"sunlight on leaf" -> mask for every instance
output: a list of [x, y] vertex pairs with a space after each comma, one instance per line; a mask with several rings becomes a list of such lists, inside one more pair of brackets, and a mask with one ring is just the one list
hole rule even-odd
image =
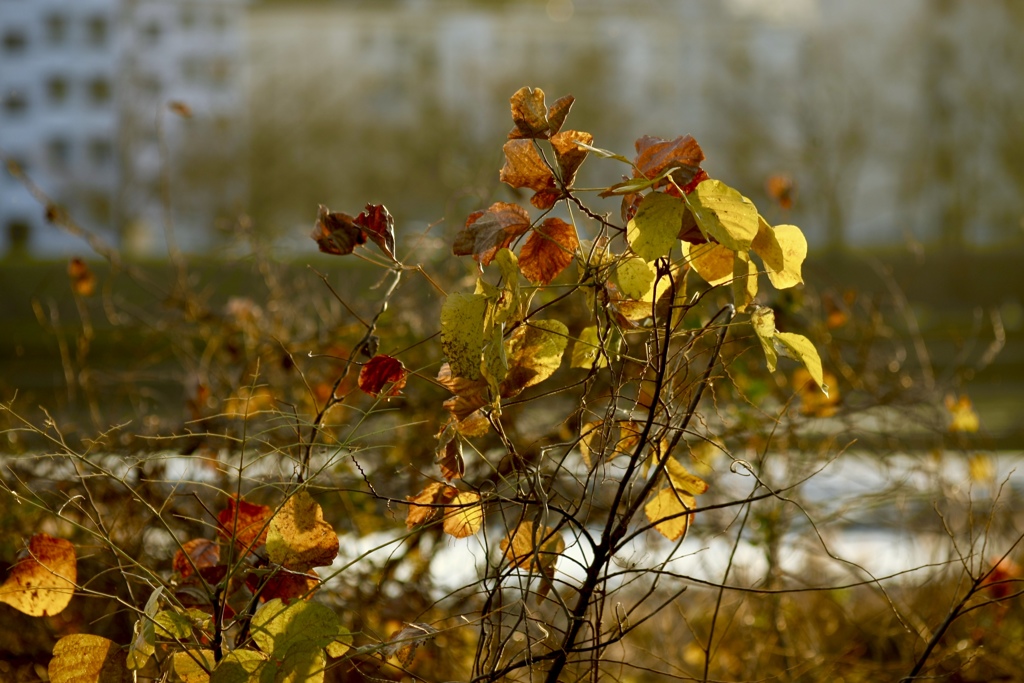
[[677, 137], [671, 141], [651, 136], [644, 136], [635, 141], [636, 154], [634, 176], [651, 178], [671, 169], [678, 169], [672, 172], [675, 183], [681, 186], [688, 184], [700, 170], [701, 163], [704, 159], [704, 153], [691, 135]]
[[570, 264], [579, 245], [575, 227], [557, 218], [548, 218], [539, 226], [533, 230], [520, 251], [519, 261], [524, 277], [536, 284], [548, 284]]
[[774, 312], [770, 307], [759, 306], [751, 314], [751, 324], [765, 354], [769, 371], [774, 372], [777, 364], [777, 354], [774, 347], [774, 338], [776, 333]]
[[353, 224], [362, 229], [365, 233], [391, 261], [397, 262], [395, 255], [394, 219], [384, 205], [367, 204], [364, 210], [353, 220]]
[[505, 158], [505, 162], [499, 173], [499, 180], [515, 188], [526, 188], [536, 191], [530, 203], [540, 209], [551, 208], [561, 193], [557, 189], [556, 180], [550, 169], [541, 157], [531, 139], [514, 139], [506, 142], [503, 148]]
[[756, 266], [751, 260], [748, 253], [744, 251], [735, 252], [732, 286], [734, 304], [738, 312], [745, 312], [747, 308], [754, 300], [758, 291], [758, 272]]
[[50, 683], [128, 683], [132, 677], [125, 663], [124, 653], [116, 643], [100, 636], [81, 634], [73, 634], [61, 638], [53, 648], [53, 657], [48, 664], [48, 674]]
[[596, 324], [583, 329], [574, 343], [571, 358], [570, 366], [576, 368], [591, 369], [595, 367], [599, 368], [608, 367], [608, 355], [601, 352], [601, 345]]
[[509, 361], [509, 373], [501, 388], [501, 396], [506, 398], [517, 394], [524, 389], [535, 385], [549, 378], [560, 366], [564, 352], [568, 342], [568, 329], [563, 322], [555, 320], [533, 320], [527, 324], [517, 328], [506, 342], [506, 350]]
[[385, 395], [390, 397], [400, 395], [401, 389], [405, 386], [407, 378], [407, 372], [404, 365], [401, 361], [390, 356], [381, 354], [374, 357], [363, 366], [359, 374], [358, 385], [361, 390], [375, 397], [381, 394], [387, 385], [388, 389]]
[[0, 601], [28, 615], [39, 617], [56, 615], [63, 611], [73, 598], [77, 576], [77, 560], [74, 545], [66, 540], [39, 533], [30, 538], [27, 556], [20, 560], [11, 568], [5, 581], [0, 587]]
[[660, 490], [645, 506], [645, 513], [648, 520], [655, 525], [656, 530], [671, 541], [676, 541], [684, 535], [689, 525], [691, 516], [687, 511], [696, 509], [696, 501], [692, 496], [678, 491], [671, 486]]
[[432, 482], [417, 494], [406, 498], [409, 503], [406, 520], [406, 525], [409, 530], [426, 524], [440, 517], [444, 511], [442, 506], [451, 502], [459, 493], [457, 489], [440, 482]]
[[273, 513], [270, 507], [263, 505], [252, 504], [239, 497], [232, 496], [228, 501], [227, 508], [218, 513], [218, 534], [224, 539], [234, 539], [235, 545], [243, 554], [247, 554], [256, 548], [266, 543], [267, 537], [267, 525]]
[[578, 170], [588, 155], [587, 149], [577, 143], [583, 143], [587, 145], [593, 144], [593, 136], [587, 132], [572, 130], [567, 130], [551, 136], [550, 141], [555, 154], [555, 158], [561, 175], [562, 184], [567, 188], [573, 185]]
[[776, 344], [776, 351], [801, 362], [809, 372], [811, 377], [819, 386], [822, 392], [827, 396], [829, 392], [829, 387], [824, 381], [821, 361], [817, 351], [812, 343], [805, 336], [793, 333], [787, 333], [777, 332], [775, 336]]
[[654, 192], [644, 197], [633, 220], [627, 225], [627, 238], [632, 249], [638, 256], [649, 261], [668, 255], [677, 241], [682, 222], [682, 218], [685, 207], [683, 200], [660, 192]]
[[470, 255], [484, 266], [489, 265], [498, 250], [509, 246], [513, 240], [526, 233], [532, 225], [528, 212], [523, 208], [515, 204], [496, 202], [485, 211], [474, 212], [467, 218], [465, 226], [456, 236], [452, 247], [454, 255]]
[[965, 393], [957, 397], [952, 394], [947, 394], [944, 401], [946, 409], [950, 417], [949, 431], [956, 433], [976, 433], [980, 427], [980, 420], [974, 408], [971, 400]]
[[483, 507], [480, 503], [480, 495], [470, 492], [460, 492], [452, 499], [450, 504], [454, 506], [463, 506], [458, 509], [447, 512], [444, 518], [443, 527], [444, 532], [459, 539], [473, 535], [479, 531], [484, 519]]
[[708, 179], [700, 183], [692, 194], [688, 195], [686, 200], [698, 224], [704, 233], [735, 252], [746, 252], [757, 234], [759, 224], [757, 210], [751, 202], [737, 191], [718, 180]]
[[779, 225], [772, 228], [768, 227], [770, 237], [762, 237], [760, 230], [752, 245], [753, 250], [760, 256], [765, 265], [767, 276], [774, 287], [781, 290], [803, 283], [802, 266], [807, 254], [807, 242], [801, 230], [795, 225]]
[[720, 244], [714, 243], [707, 243], [699, 245], [693, 245], [687, 242], [681, 242], [684, 255], [695, 272], [710, 285], [715, 286], [720, 285], [732, 279], [736, 252]]
[[270, 522], [266, 545], [267, 553], [271, 561], [302, 573], [313, 567], [331, 565], [339, 550], [339, 538], [333, 527], [324, 520], [321, 506], [304, 490], [300, 490], [288, 499]]
[[615, 278], [620, 290], [626, 297], [636, 300], [644, 300], [652, 290], [657, 273], [656, 268], [650, 263], [641, 258], [627, 258], [617, 263], [615, 267]]
[[269, 660], [268, 656], [254, 650], [236, 649], [227, 652], [211, 676], [210, 683], [271, 683], [274, 679], [273, 672], [265, 665]]

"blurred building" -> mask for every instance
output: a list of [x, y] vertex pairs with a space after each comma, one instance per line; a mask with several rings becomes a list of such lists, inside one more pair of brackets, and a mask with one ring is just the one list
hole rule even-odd
[[[168, 222], [176, 226], [177, 243], [183, 248], [201, 248], [210, 241], [217, 218], [237, 208], [246, 193], [244, 165], [225, 175], [220, 167], [226, 158], [238, 158], [244, 148], [244, 85], [241, 78], [244, 0], [0, 0], [0, 152], [23, 168], [43, 191], [67, 208], [76, 221], [115, 245], [139, 253], [159, 253], [168, 250], [163, 231]], [[46, 223], [43, 208], [15, 178], [7, 173], [0, 174], [0, 253], [58, 254], [81, 248], [81, 242]], [[172, 101], [187, 105], [169, 108]]]

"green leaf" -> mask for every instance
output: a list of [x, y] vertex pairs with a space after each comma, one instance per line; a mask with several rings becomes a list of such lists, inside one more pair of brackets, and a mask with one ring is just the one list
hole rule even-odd
[[270, 667], [266, 666], [268, 658], [261, 653], [253, 650], [237, 649], [227, 653], [213, 672], [209, 683], [273, 683], [276, 667]]
[[590, 326], [583, 329], [574, 344], [572, 353], [570, 366], [576, 368], [590, 369], [594, 367], [600, 368], [608, 366], [609, 357], [613, 360], [617, 357], [618, 339], [613, 333], [609, 333], [607, 347], [604, 353], [600, 353], [601, 347], [596, 326]]
[[640, 258], [628, 258], [618, 263], [615, 268], [616, 278], [620, 290], [627, 298], [639, 301], [644, 299], [651, 289], [656, 278], [657, 272], [653, 265]]
[[[785, 333], [777, 332], [774, 339], [781, 345], [783, 354], [800, 361], [804, 365], [814, 381], [820, 386], [824, 394], [828, 396], [828, 387], [823, 380], [822, 366], [819, 354], [811, 342], [805, 336], [793, 333]], [[778, 343], [776, 346], [778, 351]]]
[[631, 166], [633, 165], [631, 160], [623, 156], [604, 149], [598, 148], [578, 140], [574, 142], [580, 148], [585, 149], [594, 154], [603, 158], [607, 158], [617, 160]]
[[639, 256], [647, 261], [653, 261], [658, 258], [668, 255], [677, 241], [682, 222], [682, 218], [685, 205], [683, 200], [660, 192], [655, 192], [645, 196], [639, 206], [635, 217], [627, 224], [627, 238], [633, 251]]
[[482, 372], [489, 385], [493, 397], [498, 397], [500, 393], [500, 386], [508, 374], [509, 370], [509, 361], [506, 354], [505, 345], [503, 341], [503, 326], [495, 325], [491, 333], [491, 338], [488, 344], [484, 346]]
[[144, 616], [135, 622], [133, 641], [129, 649], [126, 659], [127, 667], [132, 670], [138, 670], [145, 666], [149, 659], [154, 654], [156, 640], [153, 621]]
[[487, 311], [487, 297], [477, 294], [464, 294], [456, 293], [448, 296], [441, 310], [441, 339], [442, 349], [451, 367], [452, 375], [472, 380], [480, 378], [480, 367], [484, 341], [484, 321]]
[[712, 179], [708, 179], [701, 182], [692, 193], [686, 196], [686, 202], [699, 226], [706, 236], [713, 238], [721, 244], [737, 252], [748, 250], [757, 234], [759, 224], [757, 210], [751, 201], [720, 181]]
[[340, 627], [336, 614], [324, 605], [312, 602], [296, 601], [286, 605], [279, 599], [275, 598], [262, 605], [254, 616], [251, 623], [252, 637], [261, 651], [269, 655], [277, 670], [275, 681], [301, 682], [306, 681], [322, 681], [326, 662], [323, 650], [339, 639]]
[[774, 347], [774, 339], [776, 334], [774, 313], [772, 308], [762, 306], [756, 308], [751, 314], [751, 324], [765, 354], [769, 371], [774, 372], [777, 364], [777, 354]]

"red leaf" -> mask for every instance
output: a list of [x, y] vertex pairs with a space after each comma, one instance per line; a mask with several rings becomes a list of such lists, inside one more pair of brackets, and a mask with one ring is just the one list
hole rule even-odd
[[637, 153], [635, 164], [634, 177], [652, 178], [673, 167], [679, 169], [672, 174], [676, 184], [685, 185], [691, 182], [700, 169], [700, 164], [705, 158], [701, 149], [692, 136], [681, 136], [671, 141], [646, 135], [635, 142]]
[[[218, 544], [214, 541], [202, 538], [197, 538], [185, 542], [179, 550], [175, 552], [172, 567], [183, 579], [193, 574], [193, 565], [200, 570], [218, 565], [220, 558], [220, 549]], [[190, 557], [192, 561], [188, 562]]]
[[357, 216], [353, 221], [355, 225], [363, 229], [368, 237], [375, 242], [385, 255], [393, 261], [397, 261], [394, 255], [395, 246], [394, 227], [394, 219], [383, 205], [367, 204], [364, 211]]
[[533, 283], [548, 284], [571, 263], [573, 255], [579, 244], [574, 226], [556, 218], [549, 218], [532, 232], [520, 251], [519, 262], [523, 274]]
[[355, 247], [364, 244], [367, 239], [367, 234], [353, 222], [353, 217], [343, 213], [331, 213], [326, 206], [320, 204], [317, 219], [311, 236], [317, 243], [321, 252], [336, 255], [344, 255], [351, 254]]
[[465, 227], [456, 237], [453, 246], [453, 254], [458, 255], [470, 255], [484, 266], [489, 265], [498, 251], [526, 232], [531, 224], [528, 212], [518, 205], [501, 202], [496, 202], [486, 211], [475, 212], [468, 217]]
[[232, 496], [229, 500], [227, 508], [221, 511], [218, 515], [219, 528], [218, 533], [222, 538], [232, 539], [239, 550], [247, 554], [257, 547], [266, 543], [268, 525], [273, 513], [270, 507], [248, 503], [241, 498]]
[[[288, 571], [282, 571], [271, 576], [267, 579], [259, 596], [262, 602], [277, 598], [287, 603], [299, 598], [308, 600], [319, 587], [321, 581], [315, 571], [311, 570], [305, 574]], [[247, 576], [246, 584], [253, 588]]]
[[385, 396], [395, 396], [399, 395], [407, 380], [407, 372], [403, 363], [395, 358], [385, 355], [377, 355], [364, 365], [359, 376], [358, 385], [361, 390], [376, 397], [381, 393], [385, 386], [391, 384]]

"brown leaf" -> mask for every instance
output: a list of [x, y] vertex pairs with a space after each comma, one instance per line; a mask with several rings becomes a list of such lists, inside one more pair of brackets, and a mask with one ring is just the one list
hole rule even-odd
[[28, 556], [17, 562], [10, 570], [8, 577], [0, 587], [0, 602], [6, 603], [29, 616], [53, 616], [64, 610], [73, 596], [77, 577], [76, 554], [73, 544], [66, 540], [40, 533], [33, 536], [29, 541]]
[[420, 492], [405, 499], [410, 503], [406, 520], [407, 528], [412, 529], [426, 524], [440, 517], [444, 510], [442, 506], [448, 503], [459, 494], [458, 490], [441, 482], [433, 482]]
[[219, 565], [220, 557], [220, 546], [214, 541], [202, 538], [196, 538], [182, 544], [182, 548], [176, 551], [173, 559], [172, 568], [185, 579], [193, 573], [193, 565], [198, 569]]
[[560, 172], [563, 186], [571, 187], [575, 179], [576, 173], [588, 154], [587, 150], [578, 146], [577, 141], [592, 145], [594, 140], [592, 134], [582, 131], [569, 130], [552, 135], [550, 140]]
[[416, 623], [410, 623], [402, 629], [392, 634], [387, 644], [381, 649], [385, 657], [395, 656], [406, 669], [411, 666], [419, 646], [433, 639], [438, 630], [428, 624], [420, 622]]
[[637, 154], [635, 161], [634, 177], [652, 178], [673, 167], [679, 169], [671, 174], [677, 185], [685, 185], [691, 182], [700, 170], [700, 165], [705, 157], [700, 147], [692, 136], [687, 135], [668, 140], [650, 136], [642, 137], [635, 142]]
[[473, 413], [488, 403], [488, 384], [486, 379], [482, 377], [472, 380], [452, 375], [450, 364], [444, 363], [441, 367], [437, 378], [438, 382], [451, 391], [456, 396], [445, 401], [443, 406], [461, 422], [467, 418]]
[[444, 532], [456, 538], [465, 538], [478, 532], [482, 525], [484, 518], [484, 514], [479, 495], [471, 492], [461, 492], [453, 497], [451, 504], [456, 507], [445, 512], [443, 527]]
[[553, 580], [556, 562], [566, 546], [561, 534], [548, 527], [535, 530], [532, 521], [523, 521], [501, 541], [501, 549], [512, 567], [524, 568], [531, 573], [539, 573], [542, 578], [540, 587], [537, 592], [540, 600], [553, 588]]
[[[511, 112], [515, 127], [508, 138], [538, 138], [547, 139], [550, 127], [543, 89], [537, 88], [522, 87], [510, 98]], [[562, 114], [562, 121], [566, 115]]]
[[267, 601], [277, 598], [286, 603], [296, 599], [308, 600], [319, 587], [321, 581], [315, 571], [310, 570], [306, 573], [299, 573], [291, 571], [281, 571], [270, 576], [265, 583], [260, 593], [260, 600]]
[[766, 182], [766, 190], [768, 195], [778, 203], [783, 210], [787, 210], [791, 209], [795, 200], [796, 192], [796, 186], [792, 177], [784, 173], [778, 173], [769, 177]]
[[465, 465], [462, 453], [462, 446], [457, 427], [457, 421], [451, 418], [437, 436], [439, 444], [436, 453], [436, 461], [441, 471], [442, 476], [448, 481], [456, 479], [461, 479], [465, 471]]
[[358, 385], [361, 390], [375, 397], [382, 393], [385, 387], [389, 387], [385, 395], [390, 396], [400, 395], [401, 389], [405, 386], [407, 378], [407, 372], [403, 363], [395, 358], [385, 355], [377, 355], [365, 364], [359, 374]]
[[518, 205], [496, 201], [487, 211], [476, 211], [468, 217], [464, 229], [456, 236], [453, 246], [453, 255], [470, 255], [484, 266], [489, 265], [499, 250], [509, 246], [513, 240], [522, 235], [530, 228], [531, 222], [528, 212]]
[[72, 290], [78, 295], [83, 297], [90, 296], [94, 293], [96, 285], [96, 278], [85, 262], [81, 259], [76, 257], [70, 260], [68, 266], [68, 274], [71, 281]]
[[363, 212], [354, 219], [353, 223], [364, 230], [367, 236], [376, 243], [383, 253], [393, 261], [397, 261], [394, 254], [395, 248], [394, 219], [384, 205], [367, 204]]
[[356, 225], [353, 218], [349, 215], [342, 213], [331, 213], [327, 207], [321, 204], [318, 211], [318, 217], [311, 236], [317, 243], [320, 251], [326, 253], [336, 255], [344, 255], [351, 254], [356, 247], [365, 243], [367, 239], [367, 233]]
[[267, 535], [267, 525], [273, 513], [269, 506], [248, 503], [241, 498], [232, 496], [229, 500], [227, 508], [221, 511], [218, 515], [219, 528], [218, 533], [222, 538], [233, 539], [236, 547], [244, 554], [251, 552], [256, 548], [266, 543]]
[[505, 155], [505, 163], [499, 174], [499, 180], [515, 188], [526, 188], [538, 191], [555, 188], [555, 180], [553, 174], [540, 155], [531, 139], [514, 139], [506, 142], [502, 148]]
[[519, 263], [525, 277], [535, 284], [548, 284], [571, 263], [575, 251], [580, 245], [574, 226], [556, 218], [548, 218], [530, 234], [520, 252]]
[[574, 102], [574, 97], [571, 95], [565, 95], [552, 104], [547, 113], [550, 136], [558, 134]]
[[300, 490], [286, 501], [270, 522], [266, 544], [267, 553], [271, 561], [303, 573], [313, 567], [331, 565], [339, 550], [339, 538], [332, 526], [324, 520], [321, 506], [305, 490]]

